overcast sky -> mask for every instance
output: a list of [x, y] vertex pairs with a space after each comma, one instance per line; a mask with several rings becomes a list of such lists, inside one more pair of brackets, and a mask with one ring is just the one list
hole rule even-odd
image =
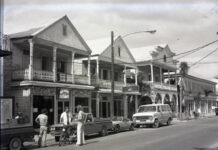
[[[5, 0], [4, 33], [7, 34], [21, 31], [35, 27], [39, 27], [64, 15], [67, 15], [86, 41], [90, 42], [90, 41], [102, 39], [110, 37], [110, 33], [113, 29], [115, 35], [124, 35], [133, 32], [143, 30], [157, 30], [156, 34], [137, 34], [124, 38], [129, 48], [133, 48], [158, 44], [163, 43], [168, 43], [172, 51], [178, 54], [179, 53], [193, 49], [218, 39], [218, 35], [216, 34], [218, 31], [218, 0], [186, 0], [177, 0], [176, 2], [172, 0], [156, 0], [155, 2], [147, 0], [85, 0], [23, 0]], [[218, 50], [202, 61], [203, 63], [194, 66], [190, 68], [190, 74], [206, 78], [211, 79], [218, 74]], [[218, 42], [210, 46], [179, 60], [182, 61], [187, 61], [190, 65], [203, 57], [218, 47]]]

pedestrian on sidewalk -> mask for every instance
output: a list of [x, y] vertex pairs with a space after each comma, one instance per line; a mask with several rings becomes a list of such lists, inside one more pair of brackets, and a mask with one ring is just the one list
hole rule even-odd
[[69, 113], [69, 108], [67, 107], [65, 107], [65, 111], [61, 114], [60, 119], [60, 123], [62, 123], [65, 130], [65, 132], [67, 135], [68, 137], [69, 135], [69, 131], [70, 133], [69, 128], [69, 126], [72, 120], [72, 116], [70, 112]]
[[42, 109], [41, 111], [41, 115], [40, 113], [35, 120], [35, 122], [39, 124], [40, 126], [39, 136], [38, 143], [38, 147], [44, 147], [48, 146], [46, 144], [47, 132], [48, 128], [47, 125], [48, 127], [48, 122], [47, 109]]
[[77, 127], [77, 141], [76, 145], [79, 146], [84, 145], [85, 143], [84, 127], [85, 117], [85, 113], [83, 111], [83, 107], [80, 105], [78, 105], [77, 108], [78, 115], [77, 122], [78, 120]]

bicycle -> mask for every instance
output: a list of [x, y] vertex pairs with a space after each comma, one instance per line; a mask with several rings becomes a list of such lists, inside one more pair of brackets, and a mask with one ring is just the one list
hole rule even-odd
[[73, 130], [68, 126], [64, 126], [62, 130], [62, 132], [59, 139], [59, 146], [62, 146], [66, 145], [74, 143], [72, 142], [75, 141], [76, 137], [76, 135], [75, 130]]

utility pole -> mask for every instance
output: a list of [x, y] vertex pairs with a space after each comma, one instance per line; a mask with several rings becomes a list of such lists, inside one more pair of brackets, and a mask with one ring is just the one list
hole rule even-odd
[[[4, 46], [3, 45], [3, 22], [4, 18], [3, 20], [4, 8], [4, 1], [2, 0], [0, 0], [0, 50], [3, 50]], [[3, 70], [4, 72], [3, 67], [3, 63], [4, 63], [3, 59], [4, 61], [3, 57], [0, 57], [0, 97], [3, 97], [3, 93], [4, 89], [3, 91], [4, 83], [3, 85], [4, 80], [3, 75], [4, 75]]]
[[114, 105], [114, 33], [115, 32], [111, 31], [111, 102], [110, 113], [112, 118], [114, 115], [114, 107], [113, 109]]

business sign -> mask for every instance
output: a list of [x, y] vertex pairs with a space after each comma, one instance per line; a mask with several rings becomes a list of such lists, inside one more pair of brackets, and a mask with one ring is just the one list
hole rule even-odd
[[69, 95], [70, 91], [67, 89], [60, 89], [59, 94], [59, 98], [62, 99], [69, 99]]
[[139, 90], [139, 86], [130, 86], [126, 87], [123, 87], [123, 92], [138, 92]]

